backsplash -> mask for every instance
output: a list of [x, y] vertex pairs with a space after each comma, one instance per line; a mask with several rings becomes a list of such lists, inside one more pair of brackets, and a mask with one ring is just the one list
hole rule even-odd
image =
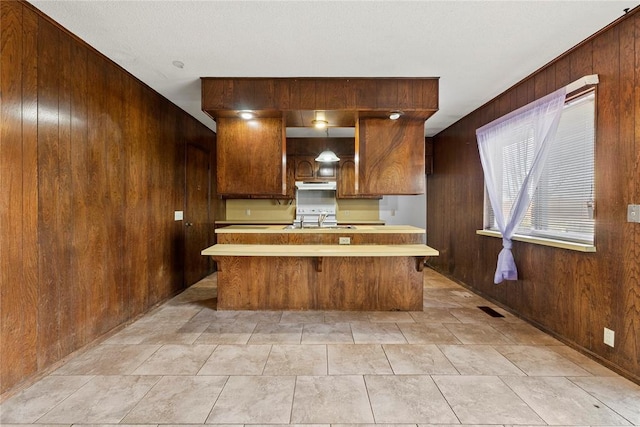
[[[295, 201], [268, 199], [226, 199], [226, 207], [225, 212], [227, 221], [289, 221], [293, 222], [295, 218]], [[375, 221], [379, 220], [379, 200], [375, 199], [337, 199], [337, 218], [339, 222]]]

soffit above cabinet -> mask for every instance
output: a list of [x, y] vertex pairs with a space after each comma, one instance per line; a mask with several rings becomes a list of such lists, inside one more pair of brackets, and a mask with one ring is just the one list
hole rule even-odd
[[281, 117], [284, 113], [287, 127], [311, 127], [316, 112], [321, 112], [330, 127], [353, 127], [358, 118], [367, 117], [387, 117], [392, 111], [401, 111], [404, 117], [426, 120], [438, 110], [438, 78], [222, 78], [202, 77], [202, 110], [214, 118], [221, 117], [236, 117], [239, 111], [249, 110], [255, 113], [257, 117]]

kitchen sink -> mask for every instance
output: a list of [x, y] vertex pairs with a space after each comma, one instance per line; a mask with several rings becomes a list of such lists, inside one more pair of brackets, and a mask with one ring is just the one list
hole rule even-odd
[[[308, 225], [303, 228], [306, 229], [356, 229], [356, 227], [352, 225], [343, 225], [323, 226], [321, 227], [316, 225], [308, 226]], [[288, 225], [282, 228], [286, 230], [293, 229], [302, 229], [299, 227], [297, 227], [293, 225]]]

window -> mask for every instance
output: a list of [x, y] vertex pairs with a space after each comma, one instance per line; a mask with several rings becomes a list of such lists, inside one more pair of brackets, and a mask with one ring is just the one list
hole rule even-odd
[[[549, 153], [548, 159], [529, 208], [515, 235], [537, 237], [593, 245], [594, 235], [594, 152], [595, 130], [595, 91], [592, 90], [566, 102], [562, 114], [555, 139]], [[513, 204], [508, 191], [512, 178], [509, 173], [509, 165], [530, 161], [532, 154], [531, 140], [525, 140], [504, 148], [502, 164], [503, 169], [502, 184], [503, 199], [507, 210]], [[498, 230], [492, 208], [485, 192], [485, 230]]]

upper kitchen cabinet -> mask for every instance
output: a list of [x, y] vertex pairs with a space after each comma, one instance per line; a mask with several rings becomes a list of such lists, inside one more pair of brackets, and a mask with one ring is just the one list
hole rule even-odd
[[286, 113], [287, 127], [300, 127], [311, 126], [315, 111], [324, 111], [328, 118], [329, 126], [354, 126], [357, 117], [387, 117], [391, 111], [402, 111], [404, 115], [425, 120], [438, 110], [438, 78], [230, 78], [202, 77], [202, 110], [212, 117], [232, 117], [242, 110], [251, 110], [261, 117], [274, 117], [282, 112]]
[[336, 181], [336, 163], [317, 162], [314, 156], [295, 156], [290, 159], [295, 163], [295, 180], [299, 181], [313, 182]]
[[402, 117], [397, 120], [393, 120], [377, 118], [359, 118], [356, 127], [355, 150], [357, 154], [355, 168], [356, 194], [367, 195], [406, 195], [423, 194], [425, 190], [425, 148], [424, 125], [423, 120]]
[[287, 196], [286, 169], [286, 149], [285, 126], [284, 118], [259, 118], [249, 121], [238, 118], [224, 117], [216, 118], [217, 126], [217, 182], [218, 194], [224, 196], [264, 196], [283, 197]]

